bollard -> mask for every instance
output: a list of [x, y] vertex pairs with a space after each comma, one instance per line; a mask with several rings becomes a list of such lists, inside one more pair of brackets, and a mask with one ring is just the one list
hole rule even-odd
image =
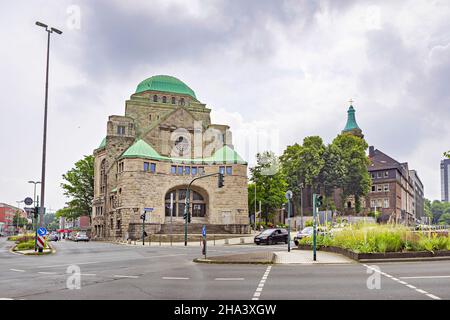
[[240, 238], [240, 243], [243, 244], [245, 243], [245, 238]]
[[224, 239], [224, 244], [228, 245], [229, 243], [229, 239], [227, 238]]
[[161, 247], [161, 237], [162, 235], [160, 233], [159, 238], [159, 244]]

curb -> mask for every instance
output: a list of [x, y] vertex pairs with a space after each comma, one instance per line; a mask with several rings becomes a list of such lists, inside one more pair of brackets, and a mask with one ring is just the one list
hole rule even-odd
[[201, 258], [197, 258], [192, 261], [198, 263], [211, 264], [237, 264], [256, 265], [266, 265], [270, 264], [270, 265], [274, 264], [273, 261], [265, 261], [267, 262], [261, 261], [235, 261], [217, 260], [213, 260]]
[[9, 252], [16, 255], [25, 256], [42, 256], [46, 255], [55, 254], [56, 252], [56, 250], [52, 245], [48, 244], [48, 245], [51, 250], [51, 252], [47, 252], [42, 254], [30, 253], [21, 253], [20, 251], [16, 251], [12, 250], [17, 246], [15, 245], [9, 249]]

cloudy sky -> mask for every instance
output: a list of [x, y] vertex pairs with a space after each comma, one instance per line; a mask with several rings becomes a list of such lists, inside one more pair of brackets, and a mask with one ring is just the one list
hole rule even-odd
[[328, 143], [345, 127], [348, 100], [353, 99], [358, 122], [369, 144], [417, 170], [425, 186], [426, 198], [440, 199], [439, 163], [444, 151], [450, 148], [450, 2], [446, 0], [377, 1], [225, 0], [172, 0], [122, 1], [116, 0], [72, 1], [11, 1], [1, 0], [0, 19], [0, 89], [1, 132], [0, 149], [0, 201], [12, 204], [33, 194], [33, 188], [27, 181], [40, 179], [45, 70], [46, 32], [34, 24], [37, 19], [60, 29], [65, 33], [52, 36], [50, 78], [46, 207], [56, 210], [66, 201], [60, 188], [61, 175], [73, 166], [74, 162], [93, 151], [105, 135], [107, 115], [124, 113], [124, 102], [134, 91], [141, 80], [157, 74], [173, 75], [186, 82], [196, 93], [198, 98], [212, 109], [212, 122], [231, 124], [237, 150], [253, 165], [256, 150], [271, 149], [279, 154], [287, 145], [299, 142], [307, 135], [320, 135]]

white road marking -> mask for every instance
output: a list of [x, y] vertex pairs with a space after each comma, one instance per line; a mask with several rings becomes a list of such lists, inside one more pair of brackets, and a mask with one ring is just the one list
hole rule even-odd
[[259, 298], [260, 296], [266, 281], [271, 270], [272, 266], [268, 266], [254, 293], [252, 300], [259, 300]]
[[93, 274], [84, 273], [80, 274], [80, 276], [96, 276], [96, 274]]
[[188, 280], [191, 278], [185, 277], [162, 277], [162, 279], [167, 280]]
[[[427, 296], [430, 298], [437, 300], [441, 300], [442, 299], [438, 297], [414, 286], [409, 284], [406, 282], [398, 279], [384, 272], [382, 272], [366, 264], [363, 264], [365, 267], [381, 274], [389, 278], [394, 281], [404, 285], [407, 287]], [[400, 277], [400, 279], [404, 279], [408, 278], [413, 279], [419, 277]]]
[[216, 281], [241, 281], [245, 280], [245, 278], [215, 278]]
[[0, 298], [0, 300], [13, 300], [15, 299], [9, 298]]
[[121, 275], [115, 275], [112, 277], [123, 278], [138, 278], [138, 276]]
[[[127, 261], [127, 259], [121, 259], [119, 260], [110, 260], [104, 261], [86, 262], [76, 263], [76, 262], [68, 264], [55, 265], [37, 266], [37, 268], [48, 268], [61, 267], [75, 265], [81, 265], [92, 264], [105, 263], [116, 262]], [[142, 260], [160, 258], [166, 257], [183, 256], [188, 255], [186, 254], [172, 254], [168, 255], [164, 255], [154, 256], [142, 258], [133, 258], [133, 260]]]
[[446, 278], [450, 278], [450, 276], [415, 276], [413, 277], [400, 277], [400, 279], [433, 279]]
[[55, 272], [37, 272], [40, 274], [49, 275], [53, 275], [57, 273]]
[[25, 272], [25, 270], [17, 269], [10, 269], [11, 271], [20, 272]]

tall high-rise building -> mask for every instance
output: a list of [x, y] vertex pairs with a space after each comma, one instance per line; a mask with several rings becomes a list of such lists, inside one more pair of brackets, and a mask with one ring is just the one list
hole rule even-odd
[[441, 161], [441, 166], [440, 164], [441, 172], [441, 201], [446, 202], [450, 202], [450, 159], [446, 159]]

